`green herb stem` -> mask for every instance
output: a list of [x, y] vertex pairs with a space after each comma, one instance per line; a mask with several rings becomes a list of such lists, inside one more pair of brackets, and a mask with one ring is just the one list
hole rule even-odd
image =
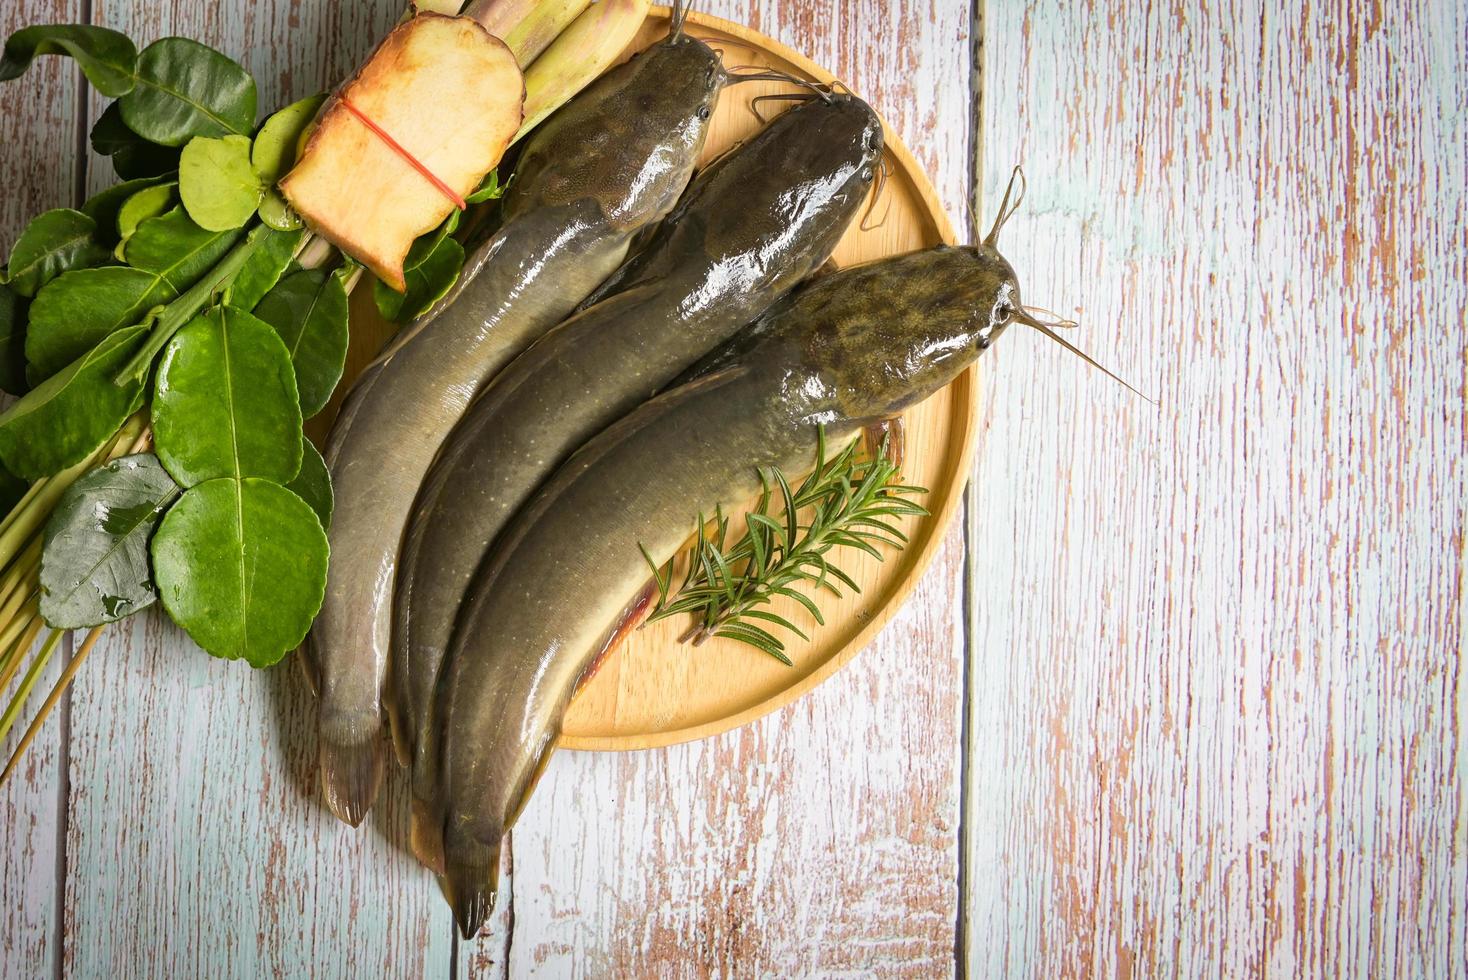
[[142, 380], [158, 354], [173, 336], [214, 300], [230, 283], [253, 253], [261, 247], [269, 229], [260, 224], [239, 244], [229, 252], [201, 279], [180, 296], [165, 306], [157, 316], [146, 343], [126, 364], [114, 380], [118, 387]]

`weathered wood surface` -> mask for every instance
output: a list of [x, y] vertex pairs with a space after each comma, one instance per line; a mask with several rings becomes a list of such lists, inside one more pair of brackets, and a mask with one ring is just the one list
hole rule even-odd
[[1461, 3], [1095, 3], [989, 3], [985, 34], [984, 200], [992, 207], [1013, 162], [1026, 164], [1031, 192], [1005, 238], [1028, 299], [1082, 319], [1081, 343], [1162, 402], [1154, 411], [1038, 336], [1007, 337], [985, 377], [985, 426], [972, 490], [973, 650], [967, 821], [967, 949], [972, 974], [1463, 976], [1468, 895], [1464, 553], [1465, 220], [1468, 216], [1468, 23]]
[[[1012, 162], [1025, 162], [1032, 192], [1004, 239], [1030, 300], [1082, 318], [1081, 342], [1162, 402], [1154, 412], [1036, 336], [1009, 335], [984, 366], [985, 421], [970, 508], [970, 667], [962, 667], [962, 548], [955, 534], [910, 604], [875, 645], [814, 694], [761, 723], [704, 743], [629, 755], [559, 755], [513, 838], [506, 899], [491, 937], [456, 945], [433, 887], [396, 848], [396, 819], [356, 834], [332, 822], [316, 802], [309, 700], [292, 669], [255, 673], [202, 656], [156, 614], [114, 633], [83, 672], [69, 706], [4, 795], [0, 975], [429, 976], [463, 975], [947, 974], [957, 954], [974, 975], [1461, 975], [1468, 958], [1468, 737], [1463, 724], [1465, 287], [1468, 271], [1468, 20], [1449, 0], [1404, 5], [1084, 4], [989, 4], [984, 27], [984, 203], [991, 210]], [[934, 174], [956, 220], [968, 195], [969, 4], [727, 0], [707, 8], [775, 36], [836, 70], [883, 110]], [[259, 74], [266, 103], [303, 93], [344, 70], [396, 14], [389, 2], [141, 3], [101, 0], [91, 16], [145, 38], [180, 32], [223, 46]], [[27, 215], [75, 198], [75, 73], [50, 66], [0, 90], [0, 136], [15, 190], [0, 206], [0, 234], [9, 242]], [[0, 26], [80, 17], [80, 5], [24, 0], [0, 10]], [[959, 757], [963, 677], [969, 680], [966, 766]]]
[[[0, 792], [0, 833], [4, 834], [0, 857], [0, 977], [42, 977], [52, 975], [59, 946], [57, 876], [65, 729], [55, 724], [31, 746], [24, 765]], [[29, 219], [48, 208], [76, 205], [82, 176], [76, 162], [77, 116], [81, 94], [76, 70], [51, 58], [50, 63], [35, 67], [24, 85], [0, 85], [0, 152], [7, 169], [6, 192], [0, 195], [0, 246], [6, 251]], [[0, 33], [7, 37], [12, 30], [40, 20], [76, 20], [82, 11], [82, 0], [11, 0], [0, 7]], [[69, 646], [57, 652], [36, 686], [48, 691], [64, 665]], [[13, 730], [0, 744], [0, 752], [8, 759], [22, 733]]]

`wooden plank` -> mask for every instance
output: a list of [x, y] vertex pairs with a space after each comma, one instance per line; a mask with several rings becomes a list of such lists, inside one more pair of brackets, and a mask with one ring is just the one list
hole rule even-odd
[[967, 917], [968, 964], [973, 975], [1462, 975], [1468, 881], [1463, 655], [1465, 502], [1464, 341], [1468, 75], [1463, 55], [1468, 28], [1461, 4], [1364, 5], [1341, 0], [1260, 10], [1254, 3], [1097, 5], [1036, 0], [987, 6], [985, 200], [992, 209], [1013, 162], [1025, 162], [1031, 192], [1003, 240], [1029, 299], [1083, 319], [1082, 343], [1162, 402], [1153, 410], [1033, 334], [1007, 337], [986, 373], [986, 424], [972, 489], [974, 602]]
[[[0, 826], [4, 826], [4, 846], [0, 850], [0, 975], [11, 977], [48, 977], [53, 974], [58, 946], [57, 904], [54, 885], [65, 816], [61, 803], [63, 771], [62, 727], [54, 724], [31, 747], [22, 766], [0, 792]], [[75, 149], [79, 132], [77, 71], [71, 61], [46, 57], [20, 79], [0, 86], [0, 144], [7, 175], [6, 192], [0, 199], [0, 255], [5, 255], [28, 221], [44, 209], [75, 205], [79, 178]], [[80, 0], [14, 0], [0, 7], [0, 38], [28, 24], [76, 21], [82, 12]], [[60, 649], [37, 682], [39, 692], [49, 691], [65, 662]], [[8, 760], [31, 716], [27, 711], [9, 736], [0, 743], [0, 755]], [[0, 693], [6, 704], [18, 681]]]
[[[460, 975], [693, 976], [711, 974], [947, 973], [953, 969], [957, 894], [958, 752], [962, 650], [959, 632], [961, 541], [954, 533], [904, 610], [873, 646], [808, 697], [753, 725], [701, 743], [620, 755], [561, 753], [554, 760], [513, 836], [513, 933], [508, 964], [466, 943]], [[824, 0], [731, 0], [699, 8], [764, 31], [834, 70], [881, 110], [936, 177], [941, 196], [958, 215], [966, 198], [968, 5], [915, 2], [840, 4]]]
[[[109, 632], [78, 679], [73, 696], [69, 854], [65, 899], [66, 970], [77, 976], [446, 976], [452, 948], [449, 916], [431, 879], [406, 854], [406, 800], [401, 782], [393, 783], [369, 825], [355, 831], [333, 820], [319, 801], [315, 762], [315, 708], [293, 663], [264, 672], [211, 659], [155, 611]], [[319, 90], [355, 66], [401, 11], [399, 3], [140, 3], [100, 0], [93, 19], [145, 42], [171, 33], [196, 38], [241, 59], [260, 82], [262, 111]]]

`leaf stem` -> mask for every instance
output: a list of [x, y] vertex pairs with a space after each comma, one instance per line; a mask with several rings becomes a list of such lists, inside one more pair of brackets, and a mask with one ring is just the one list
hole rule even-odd
[[261, 247], [270, 228], [258, 224], [244, 240], [233, 248], [202, 278], [176, 299], [166, 305], [156, 319], [146, 343], [125, 365], [113, 381], [119, 386], [143, 380], [157, 355], [174, 335], [208, 305], [233, 279], [253, 253]]

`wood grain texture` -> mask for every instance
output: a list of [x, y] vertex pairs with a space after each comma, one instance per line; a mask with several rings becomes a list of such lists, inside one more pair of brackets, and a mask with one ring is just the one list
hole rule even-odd
[[[63, 818], [61, 808], [64, 727], [53, 724], [32, 746], [21, 769], [0, 791], [0, 826], [3, 830], [0, 866], [0, 976], [50, 977], [58, 947], [56, 873]], [[30, 218], [50, 208], [75, 206], [80, 174], [75, 160], [76, 126], [80, 95], [75, 67], [56, 59], [43, 59], [19, 82], [0, 86], [0, 145], [7, 169], [6, 193], [0, 196], [0, 255], [6, 255]], [[81, 0], [11, 0], [0, 7], [0, 34], [5, 35], [29, 23], [74, 20], [80, 14]], [[53, 685], [65, 662], [64, 649], [57, 652], [35, 686], [43, 693]], [[0, 744], [0, 755], [8, 759], [31, 717], [26, 711], [15, 728]], [[0, 693], [6, 704], [19, 680]]]
[[[940, 975], [952, 972], [955, 945], [961, 645], [961, 537], [953, 533], [902, 613], [867, 650], [804, 699], [758, 722], [702, 743], [617, 755], [558, 753], [512, 836], [514, 879], [509, 972], [515, 976]], [[927, 168], [950, 211], [961, 215], [967, 187], [968, 13], [967, 4], [766, 0], [701, 4], [708, 13], [738, 21], [796, 48], [836, 73], [876, 106]], [[482, 967], [469, 946], [460, 976], [498, 975], [504, 966]]]
[[992, 209], [1012, 163], [1025, 162], [1031, 193], [1004, 238], [1028, 299], [1080, 318], [1082, 343], [1162, 402], [1154, 411], [1037, 336], [1007, 337], [985, 377], [986, 414], [972, 494], [971, 562], [975, 588], [966, 878], [968, 964], [973, 975], [1463, 976], [1468, 882], [1463, 659], [1465, 479], [1465, 218], [1468, 213], [1468, 24], [1461, 4], [1081, 4], [1041, 1], [987, 6], [984, 199]]

